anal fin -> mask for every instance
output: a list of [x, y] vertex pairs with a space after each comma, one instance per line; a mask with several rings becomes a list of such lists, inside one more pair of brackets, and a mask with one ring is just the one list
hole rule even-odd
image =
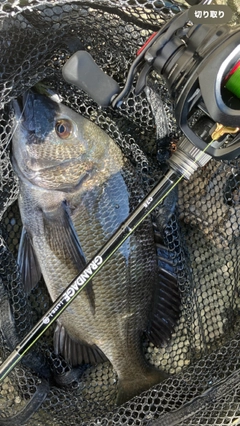
[[177, 279], [174, 270], [169, 251], [162, 245], [157, 244], [158, 262], [158, 282], [154, 294], [154, 299], [152, 312], [150, 318], [147, 334], [150, 341], [156, 346], [160, 346], [165, 342], [169, 340], [180, 315], [180, 309], [181, 301], [179, 292]]
[[55, 329], [54, 336], [54, 350], [56, 354], [60, 353], [65, 359], [68, 362], [73, 366], [76, 366], [84, 363], [94, 365], [103, 362], [107, 360], [106, 356], [103, 353], [96, 345], [90, 345], [86, 342], [72, 339], [63, 325], [57, 320], [57, 325]]

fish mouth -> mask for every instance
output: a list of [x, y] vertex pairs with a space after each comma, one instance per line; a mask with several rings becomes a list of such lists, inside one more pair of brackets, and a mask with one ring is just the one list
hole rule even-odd
[[52, 180], [51, 175], [50, 176], [48, 180], [48, 171], [50, 170], [44, 170], [43, 172], [39, 172], [34, 176], [32, 176], [29, 180], [31, 183], [39, 187], [49, 190], [53, 189], [59, 191], [66, 191], [70, 193], [74, 192], [80, 189], [85, 182], [90, 179], [92, 175], [92, 171], [87, 171], [83, 173], [79, 176], [76, 176], [74, 180], [72, 179], [68, 182], [66, 182], [66, 179], [61, 180], [61, 179], [55, 180], [57, 181]]

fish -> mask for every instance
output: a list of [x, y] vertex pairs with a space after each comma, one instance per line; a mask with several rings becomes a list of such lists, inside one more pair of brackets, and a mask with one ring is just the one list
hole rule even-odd
[[[112, 235], [144, 197], [137, 172], [129, 160], [125, 158], [119, 146], [102, 129], [67, 106], [31, 90], [13, 101], [15, 129], [12, 139], [12, 164], [19, 181], [19, 207], [23, 226], [18, 255], [18, 262], [25, 291], [30, 292], [36, 285], [42, 274], [52, 302], [58, 297]], [[176, 278], [173, 268], [162, 268], [159, 274], [153, 227], [148, 217], [121, 246], [80, 294], [59, 317], [54, 334], [54, 351], [61, 354], [73, 366], [85, 363], [95, 364], [109, 360], [118, 376], [118, 392], [115, 404], [120, 405], [165, 379], [168, 375], [163, 371], [148, 364], [143, 353], [143, 339], [162, 345], [164, 340], [169, 339], [179, 314], [179, 297]]]

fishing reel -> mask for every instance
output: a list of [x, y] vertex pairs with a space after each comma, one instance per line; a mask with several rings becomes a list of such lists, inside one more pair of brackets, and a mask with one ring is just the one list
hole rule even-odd
[[[136, 85], [135, 91], [138, 95], [147, 84], [147, 76], [153, 70], [164, 77], [173, 100], [175, 117], [179, 126], [190, 141], [201, 150], [205, 150], [206, 144], [194, 131], [190, 126], [191, 115], [198, 107], [215, 123], [219, 123], [226, 128], [240, 128], [240, 28], [233, 30], [227, 25], [188, 25], [188, 14], [186, 10], [182, 15], [175, 17], [162, 29], [149, 40], [140, 52], [130, 71], [127, 83], [124, 89], [112, 102], [113, 106], [117, 105], [120, 100], [125, 97], [130, 87], [137, 68], [142, 67]], [[224, 139], [206, 149], [210, 156], [220, 159], [232, 159], [240, 155], [240, 134], [228, 145], [224, 146]]]
[[[177, 161], [182, 163], [189, 157], [190, 162], [197, 163], [198, 152], [205, 152], [199, 165], [203, 165], [212, 157], [220, 160], [237, 158], [240, 154], [240, 27], [231, 27], [227, 24], [223, 25], [205, 24], [192, 24], [189, 19], [189, 9], [173, 17], [167, 24], [151, 37], [139, 51], [129, 71], [125, 86], [122, 91], [113, 79], [102, 72], [87, 52], [83, 51], [76, 52], [63, 67], [63, 75], [65, 80], [76, 85], [86, 91], [101, 106], [119, 107], [129, 94], [134, 82], [137, 72], [138, 76], [135, 91], [137, 96], [147, 85], [147, 77], [153, 70], [165, 78], [174, 106], [174, 111], [177, 122], [190, 144], [186, 148], [186, 139], [184, 143], [184, 154], [186, 158], [182, 158]], [[199, 109], [210, 126], [210, 130], [204, 138], [192, 125], [192, 116]]]

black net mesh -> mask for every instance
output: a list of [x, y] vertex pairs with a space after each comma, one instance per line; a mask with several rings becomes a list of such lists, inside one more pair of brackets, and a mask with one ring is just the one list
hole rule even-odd
[[[196, 172], [190, 180], [179, 184], [176, 207], [164, 230], [164, 242], [174, 263], [181, 297], [181, 315], [170, 341], [160, 348], [149, 345], [144, 348], [149, 362], [170, 374], [168, 379], [120, 407], [115, 406], [117, 390], [117, 376], [110, 363], [106, 362], [93, 366], [82, 366], [75, 370], [60, 356], [54, 355], [52, 339], [54, 327], [50, 328], [23, 360], [0, 385], [0, 425], [28, 425], [35, 426], [84, 425], [88, 426], [105, 425], [236, 425], [240, 423], [239, 326], [240, 299], [239, 286], [239, 250], [240, 225], [239, 160], [229, 163], [212, 160], [204, 168]], [[150, 90], [137, 97], [132, 92], [126, 103], [116, 111], [110, 108], [102, 110], [82, 91], [64, 82], [60, 69], [68, 58], [81, 47], [89, 51], [99, 66], [122, 86], [138, 49], [154, 31], [158, 30], [167, 20], [186, 7], [183, 3], [160, 0], [107, 0], [103, 1], [33, 0], [10, 0], [0, 2], [0, 43], [1, 47], [0, 76], [1, 111], [0, 126], [1, 147], [0, 156], [0, 219], [0, 278], [1, 328], [0, 361], [4, 360], [48, 308], [51, 303], [43, 281], [28, 296], [24, 293], [16, 261], [21, 231], [21, 221], [17, 203], [18, 183], [10, 163], [10, 145], [13, 128], [10, 101], [40, 81], [45, 83], [60, 95], [64, 103], [101, 127], [114, 139], [138, 171], [141, 183], [146, 193], [164, 172], [172, 141], [177, 141], [180, 135], [173, 113], [171, 101], [163, 81], [153, 74], [149, 82]], [[238, 21], [239, 3], [228, 0], [234, 12], [233, 25]], [[157, 123], [151, 108], [157, 104], [160, 113]], [[51, 381], [49, 372], [54, 372], [55, 381]]]

